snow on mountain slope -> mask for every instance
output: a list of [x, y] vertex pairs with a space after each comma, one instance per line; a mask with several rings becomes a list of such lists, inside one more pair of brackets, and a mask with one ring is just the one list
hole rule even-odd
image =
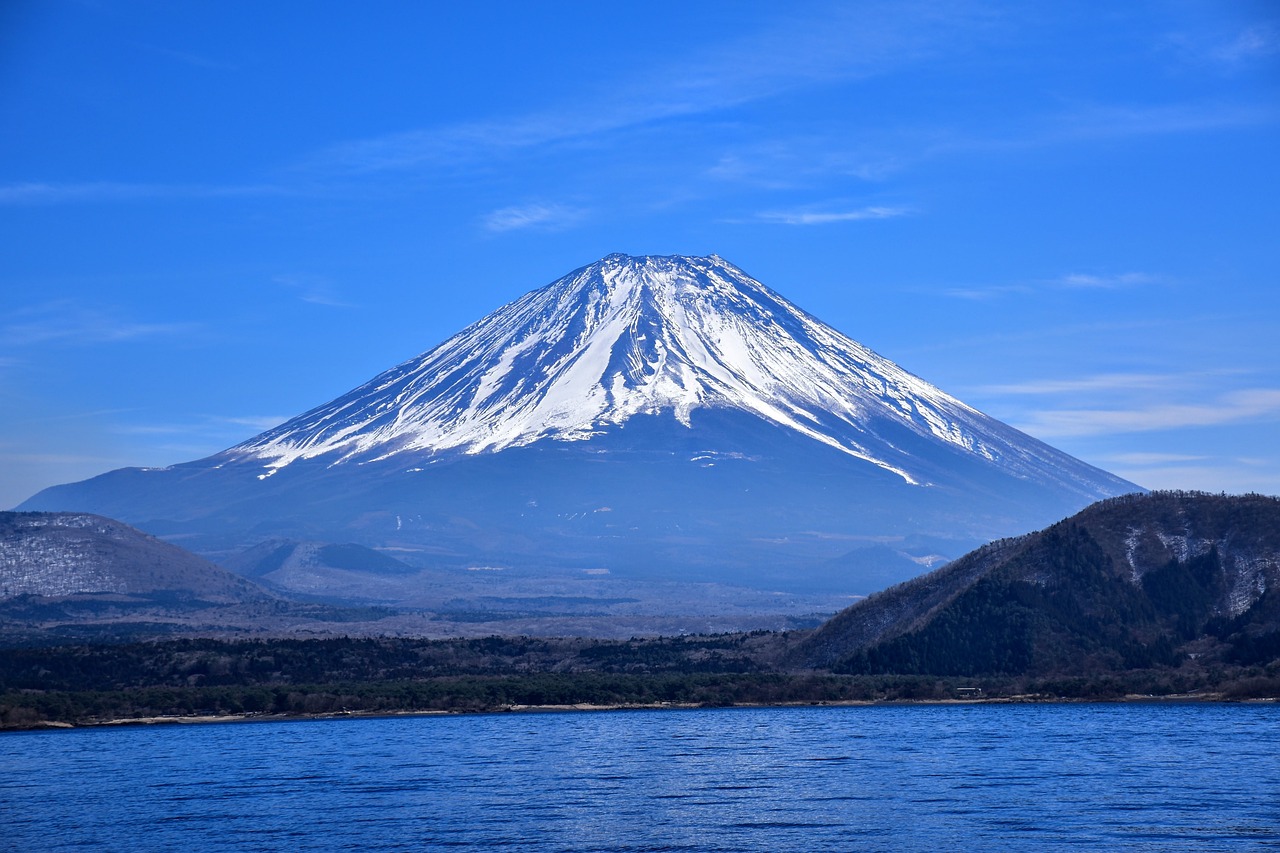
[[324, 457], [333, 464], [404, 456], [408, 460], [444, 453], [483, 454], [551, 438], [563, 441], [585, 439], [640, 414], [669, 414], [688, 426], [692, 412], [701, 408], [742, 410], [889, 471], [909, 484], [927, 485], [928, 478], [895, 438], [907, 431], [984, 459], [1018, 478], [1042, 478], [1047, 466], [1058, 480], [1087, 480], [1071, 468], [1080, 463], [978, 412], [815, 319], [719, 257], [632, 257], [614, 254], [581, 269], [502, 308], [429, 351], [382, 374], [349, 393], [225, 452], [224, 458], [261, 463], [266, 477], [298, 460]]

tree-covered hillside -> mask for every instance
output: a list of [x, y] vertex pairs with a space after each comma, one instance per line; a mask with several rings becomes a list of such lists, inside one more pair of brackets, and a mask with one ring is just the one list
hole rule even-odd
[[1266, 663], [1280, 656], [1280, 499], [1255, 495], [1231, 496], [1168, 492], [1107, 499], [1046, 530], [984, 547], [938, 571], [875, 595], [837, 615], [803, 645], [803, 662], [849, 673], [919, 673], [949, 675], [1098, 673], [1177, 664], [1184, 659], [1204, 659], [1244, 665]]

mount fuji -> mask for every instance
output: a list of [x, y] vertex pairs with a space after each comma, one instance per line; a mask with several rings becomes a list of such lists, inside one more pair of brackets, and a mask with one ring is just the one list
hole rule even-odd
[[[824, 324], [719, 257], [609, 255], [509, 304], [433, 348], [331, 401], [212, 457], [161, 469], [124, 469], [43, 491], [20, 506], [25, 510], [71, 510], [112, 516], [216, 558], [273, 538], [360, 543], [433, 573], [489, 570], [535, 584], [549, 577], [625, 578], [636, 583], [712, 583], [759, 591], [867, 594], [882, 585], [860, 569], [859, 553], [894, 549], [908, 575], [987, 540], [1040, 528], [1104, 497], [1140, 490], [973, 409]], [[401, 586], [400, 600], [424, 600], [425, 592]]]

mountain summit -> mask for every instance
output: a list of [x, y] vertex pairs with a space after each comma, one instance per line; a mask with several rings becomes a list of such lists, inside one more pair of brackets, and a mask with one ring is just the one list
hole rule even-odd
[[817, 320], [721, 258], [613, 254], [509, 304], [422, 355], [380, 375], [351, 392], [232, 449], [225, 455], [241, 461], [260, 460], [268, 475], [297, 460], [324, 457], [334, 464], [459, 453], [492, 453], [546, 439], [587, 440], [638, 415], [670, 415], [688, 428], [695, 409], [737, 410], [797, 433], [888, 471], [912, 485], [929, 485], [929, 470], [894, 440], [902, 431], [947, 445], [1021, 477], [1052, 479], [1090, 499], [1109, 492], [1096, 489], [1100, 473], [985, 416]]
[[[163, 469], [121, 469], [84, 482], [44, 490], [22, 508], [91, 511], [120, 518], [159, 535], [182, 536], [184, 545], [213, 556], [273, 538], [354, 543], [386, 550], [423, 569], [503, 571], [526, 580], [564, 572], [631, 582], [711, 582], [774, 591], [862, 594], [874, 591], [870, 573], [859, 570], [871, 550], [881, 579], [888, 559], [905, 577], [991, 538], [1022, 533], [1057, 520], [1101, 498], [1138, 489], [980, 413], [829, 327], [719, 257], [609, 255], [509, 304], [430, 350], [373, 378], [359, 388], [213, 457]], [[421, 600], [414, 589], [382, 597]]]

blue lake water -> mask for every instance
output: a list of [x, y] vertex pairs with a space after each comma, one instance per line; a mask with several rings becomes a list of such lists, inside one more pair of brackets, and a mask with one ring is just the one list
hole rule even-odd
[[1275, 705], [1064, 705], [838, 707], [506, 714], [471, 716], [377, 718], [11, 733], [0, 736], [0, 849], [19, 851], [106, 850], [110, 851], [509, 850], [556, 851], [1080, 850], [1280, 850], [1280, 708]]

